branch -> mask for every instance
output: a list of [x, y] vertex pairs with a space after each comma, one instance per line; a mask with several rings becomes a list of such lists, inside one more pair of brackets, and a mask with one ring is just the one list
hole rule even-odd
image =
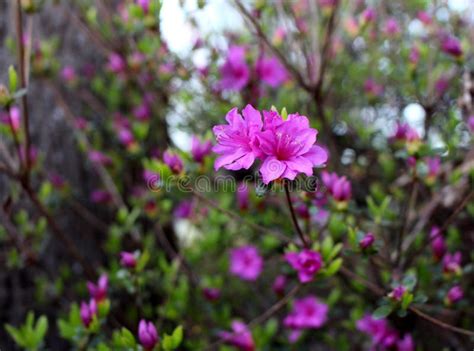
[[286, 196], [287, 203], [290, 211], [291, 217], [294, 227], [303, 243], [303, 244], [307, 249], [309, 246], [309, 244], [306, 239], [303, 232], [300, 227], [297, 220], [292, 202], [289, 187], [288, 182], [284, 181], [284, 188]]
[[281, 52], [274, 46], [273, 46], [268, 38], [265, 34], [262, 28], [253, 15], [246, 10], [244, 6], [240, 0], [233, 0], [239, 10], [242, 14], [252, 25], [258, 36], [265, 44], [279, 59], [285, 67], [293, 76], [301, 87], [308, 92], [312, 92], [313, 87], [306, 82], [301, 74], [287, 59], [285, 55]]

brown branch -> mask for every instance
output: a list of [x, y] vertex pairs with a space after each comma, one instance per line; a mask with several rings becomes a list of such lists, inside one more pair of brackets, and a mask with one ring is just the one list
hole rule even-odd
[[462, 328], [456, 327], [435, 318], [423, 312], [418, 308], [414, 306], [410, 306], [409, 309], [411, 311], [422, 318], [442, 328], [456, 333], [461, 334], [472, 337], [474, 337], [474, 331], [467, 330]]
[[[27, 89], [26, 80], [26, 60], [24, 47], [23, 42], [23, 28], [22, 17], [21, 0], [16, 0], [16, 33], [17, 39], [18, 61], [19, 68], [20, 74], [20, 85], [21, 89]], [[25, 163], [24, 172], [23, 176], [25, 177], [26, 181], [29, 181], [29, 176], [31, 163], [30, 156], [30, 146], [31, 142], [30, 137], [30, 133], [29, 116], [28, 107], [27, 94], [23, 94], [21, 98], [22, 111], [23, 113], [22, 115], [24, 124], [25, 142]], [[21, 158], [20, 161], [21, 164]]]
[[240, 0], [233, 0], [238, 9], [241, 13], [252, 25], [258, 36], [273, 53], [278, 57], [281, 62], [285, 67], [293, 76], [301, 87], [308, 92], [313, 91], [313, 87], [305, 81], [301, 73], [289, 62], [284, 54], [273, 45], [265, 34], [262, 28], [259, 23], [256, 19], [245, 7]]
[[306, 239], [305, 236], [298, 223], [295, 213], [291, 198], [291, 195], [289, 190], [289, 186], [288, 182], [285, 181], [284, 186], [285, 193], [288, 207], [290, 211], [292, 222], [296, 231], [298, 234], [305, 248], [309, 248], [309, 244]]

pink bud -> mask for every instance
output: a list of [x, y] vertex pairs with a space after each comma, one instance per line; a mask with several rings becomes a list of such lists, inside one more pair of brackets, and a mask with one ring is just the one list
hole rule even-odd
[[120, 253], [120, 258], [121, 256], [120, 262], [123, 267], [132, 269], [136, 267], [137, 261], [135, 254], [133, 253], [123, 251], [123, 252]]
[[139, 323], [138, 335], [140, 344], [146, 349], [144, 350], [151, 350], [155, 347], [159, 340], [158, 335], [156, 328], [153, 324], [152, 322], [148, 322], [142, 319]]
[[373, 234], [369, 232], [360, 240], [359, 245], [362, 250], [364, 250], [372, 246], [375, 240], [375, 238]]

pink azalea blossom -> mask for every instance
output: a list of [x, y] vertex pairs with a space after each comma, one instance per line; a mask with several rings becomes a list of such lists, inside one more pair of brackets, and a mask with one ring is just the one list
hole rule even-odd
[[361, 319], [357, 321], [356, 325], [358, 330], [367, 334], [372, 337], [372, 344], [375, 350], [377, 346], [385, 348], [393, 347], [396, 343], [398, 338], [396, 331], [391, 328], [388, 323], [386, 319], [374, 319], [371, 315], [367, 315]]
[[469, 128], [472, 133], [474, 133], [474, 115], [468, 118], [468, 122], [467, 123]]
[[411, 335], [409, 334], [405, 334], [403, 338], [398, 340], [397, 345], [397, 351], [415, 351], [415, 347], [413, 339]]
[[441, 76], [440, 78], [436, 80], [435, 85], [435, 90], [438, 96], [441, 96], [448, 90], [449, 86], [449, 78], [445, 76]]
[[364, 90], [369, 97], [373, 98], [378, 97], [382, 95], [384, 91], [384, 89], [382, 85], [377, 83], [374, 79], [370, 78], [368, 78], [364, 83]]
[[213, 151], [220, 155], [215, 162], [215, 171], [222, 167], [230, 170], [249, 169], [254, 162], [258, 154], [258, 150], [256, 146], [256, 133], [262, 129], [263, 125], [260, 113], [248, 104], [242, 111], [243, 117], [239, 114], [237, 108], [233, 108], [225, 117], [229, 125], [218, 125], [212, 128], [217, 140], [217, 145], [213, 146]]
[[208, 141], [200, 141], [198, 137], [193, 135], [191, 143], [191, 154], [193, 157], [194, 161], [201, 163], [207, 155], [209, 155], [212, 149], [212, 145], [211, 141], [207, 140]]
[[107, 275], [104, 274], [99, 277], [97, 284], [95, 284], [91, 282], [87, 282], [87, 287], [92, 298], [97, 302], [103, 301], [107, 297], [108, 283], [108, 279]]
[[250, 70], [246, 62], [245, 57], [245, 48], [241, 46], [231, 46], [229, 49], [226, 61], [220, 68], [221, 78], [219, 85], [221, 89], [226, 90], [235, 90], [239, 91], [246, 86], [250, 78]]
[[335, 201], [340, 202], [345, 202], [349, 201], [352, 195], [351, 184], [345, 176], [340, 177], [335, 173], [330, 173], [325, 171], [321, 173], [323, 182], [326, 187], [329, 194], [331, 194]]
[[140, 343], [144, 348], [146, 350], [152, 350], [157, 344], [159, 339], [158, 334], [156, 328], [153, 323], [142, 319], [139, 323], [138, 332], [138, 338]]
[[220, 298], [221, 294], [221, 293], [220, 289], [216, 288], [209, 287], [205, 287], [204, 289], [203, 287], [203, 294], [204, 296], [207, 300], [212, 302], [217, 300]]
[[88, 154], [89, 160], [94, 163], [103, 165], [107, 166], [112, 164], [112, 160], [111, 158], [100, 151], [96, 150], [90, 150]]
[[291, 313], [285, 317], [283, 323], [285, 327], [295, 330], [310, 329], [316, 329], [322, 327], [326, 323], [328, 311], [329, 309], [327, 305], [321, 302], [315, 296], [308, 296], [303, 298], [295, 300], [293, 306]]
[[126, 148], [130, 147], [135, 143], [135, 139], [133, 134], [130, 129], [124, 128], [120, 128], [117, 133], [117, 136], [121, 144], [123, 144]]
[[123, 267], [132, 269], [136, 267], [137, 261], [136, 255], [134, 253], [122, 251], [120, 254], [120, 262]]
[[372, 246], [375, 240], [375, 236], [371, 233], [370, 232], [366, 234], [365, 235], [359, 242], [359, 245], [362, 250], [364, 250]]
[[367, 7], [362, 13], [361, 17], [364, 24], [367, 23], [372, 22], [375, 20], [376, 16], [376, 11], [374, 8], [370, 7]]
[[174, 208], [173, 214], [176, 218], [185, 219], [190, 218], [193, 212], [194, 207], [194, 203], [192, 201], [188, 200], [182, 200], [178, 205], [175, 209]]
[[65, 187], [66, 183], [66, 182], [62, 176], [57, 173], [51, 172], [48, 177], [52, 185], [57, 189], [62, 189]]
[[91, 299], [89, 303], [85, 302], [81, 302], [80, 313], [81, 320], [83, 324], [86, 328], [88, 328], [93, 319], [97, 314], [97, 305], [95, 300]]
[[417, 17], [422, 23], [426, 25], [430, 25], [432, 22], [432, 17], [425, 11], [419, 11], [417, 15]]
[[462, 289], [459, 285], [455, 285], [449, 290], [446, 296], [446, 301], [447, 299], [448, 304], [452, 304], [462, 299], [464, 295], [464, 293]]
[[260, 172], [264, 183], [267, 184], [272, 181], [281, 178], [292, 180], [301, 172], [310, 177], [313, 173], [313, 167], [321, 166], [325, 164], [328, 158], [326, 150], [315, 144], [318, 131], [310, 127], [307, 117], [296, 114], [290, 114], [287, 120], [283, 120], [279, 114], [272, 111], [270, 112], [264, 111], [265, 121], [264, 131], [258, 133], [258, 147], [261, 152], [263, 162], [260, 168]]
[[249, 206], [249, 189], [248, 185], [244, 182], [243, 182], [238, 185], [236, 194], [238, 207], [241, 211], [245, 211], [248, 210]]
[[148, 104], [149, 103], [144, 102], [143, 103], [137, 106], [133, 109], [133, 113], [137, 120], [142, 121], [146, 121], [150, 119], [151, 115], [151, 110]]
[[244, 246], [232, 249], [230, 255], [230, 273], [244, 280], [251, 281], [255, 281], [260, 275], [263, 269], [263, 259], [260, 255], [257, 248], [249, 245], [250, 246]]
[[275, 279], [272, 285], [272, 289], [274, 293], [280, 296], [283, 296], [285, 291], [285, 288], [287, 284], [287, 279], [285, 275], [278, 275]]
[[399, 301], [401, 301], [404, 295], [407, 290], [406, 289], [403, 285], [400, 285], [396, 287], [387, 295], [394, 300]]
[[97, 189], [93, 190], [90, 196], [90, 200], [94, 203], [102, 204], [107, 203], [109, 203], [112, 199], [112, 195], [108, 191], [100, 189]]
[[399, 34], [401, 30], [397, 20], [394, 18], [390, 18], [385, 22], [384, 29], [385, 33], [390, 36], [394, 36]]
[[122, 56], [116, 53], [113, 53], [109, 55], [107, 67], [111, 72], [116, 73], [121, 73], [125, 71], [126, 67], [126, 63]]
[[440, 260], [445, 254], [447, 250], [447, 246], [446, 245], [443, 237], [439, 228], [440, 227], [433, 226], [430, 233], [431, 247], [434, 256], [436, 260]]
[[455, 37], [450, 35], [447, 35], [442, 39], [441, 46], [442, 51], [456, 58], [463, 56], [463, 52], [460, 41]]
[[183, 171], [184, 167], [183, 161], [182, 160], [179, 156], [179, 155], [175, 153], [168, 150], [163, 153], [163, 162], [167, 165], [168, 165], [171, 170], [174, 174], [179, 174]]
[[10, 112], [9, 114], [7, 113], [0, 115], [1, 116], [0, 121], [4, 124], [11, 126], [11, 127], [15, 133], [20, 129], [21, 125], [21, 116], [20, 109], [16, 106], [14, 106], [10, 108]]
[[307, 249], [305, 249], [299, 253], [293, 252], [289, 252], [285, 254], [285, 258], [288, 263], [298, 272], [298, 277], [301, 283], [307, 283], [311, 281], [316, 273], [321, 269], [322, 265], [322, 258], [320, 253]]
[[416, 65], [418, 64], [420, 57], [420, 50], [418, 46], [413, 46], [410, 51], [409, 56], [409, 60], [411, 64]]
[[284, 67], [276, 57], [260, 57], [256, 64], [256, 72], [258, 77], [266, 84], [273, 88], [276, 88], [282, 84], [287, 80], [288, 76], [286, 69]]
[[65, 66], [61, 71], [61, 76], [62, 78], [65, 82], [70, 83], [76, 80], [77, 76], [76, 75], [75, 69], [71, 66]]
[[242, 351], [255, 351], [255, 346], [252, 335], [250, 331], [247, 326], [243, 323], [238, 321], [233, 321], [231, 326], [232, 328], [232, 332], [223, 331], [219, 332], [219, 335], [223, 341], [227, 344], [234, 346]]
[[429, 157], [426, 159], [426, 163], [428, 168], [428, 177], [431, 178], [436, 178], [441, 168], [441, 161], [440, 157]]
[[461, 252], [458, 251], [452, 254], [448, 253], [447, 252], [443, 258], [443, 271], [446, 273], [460, 273], [461, 271]]
[[143, 13], [147, 14], [149, 10], [150, 4], [150, 0], [136, 0], [137, 5], [139, 5], [142, 9]]

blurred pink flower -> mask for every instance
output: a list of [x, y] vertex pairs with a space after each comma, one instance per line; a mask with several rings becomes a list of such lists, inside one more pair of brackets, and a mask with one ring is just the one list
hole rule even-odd
[[283, 296], [284, 294], [287, 283], [287, 279], [285, 275], [278, 275], [275, 279], [272, 285], [272, 289], [274, 293], [280, 296]]
[[221, 293], [220, 289], [216, 288], [209, 287], [205, 287], [204, 289], [203, 287], [203, 294], [204, 296], [207, 300], [212, 302], [217, 300], [220, 298], [221, 294]]
[[90, 294], [93, 299], [97, 302], [103, 301], [107, 297], [108, 283], [108, 278], [106, 274], [102, 274], [99, 278], [97, 282], [97, 284], [95, 284], [91, 282], [87, 282], [87, 287]]
[[163, 153], [163, 162], [167, 165], [168, 165], [171, 170], [174, 174], [179, 174], [183, 171], [184, 167], [183, 161], [182, 160], [179, 156], [179, 155], [175, 153], [168, 150]]
[[97, 314], [97, 305], [95, 299], [90, 299], [89, 303], [85, 302], [81, 302], [80, 313], [81, 320], [83, 324], [86, 328], [88, 328], [93, 319]]
[[459, 285], [455, 285], [449, 290], [446, 296], [446, 302], [447, 300], [448, 304], [452, 304], [462, 299], [464, 295], [464, 293], [462, 289]]
[[430, 25], [432, 22], [432, 17], [425, 11], [419, 11], [417, 15], [417, 17], [422, 23], [426, 25]]
[[415, 351], [415, 347], [413, 339], [411, 335], [409, 334], [405, 334], [403, 338], [398, 340], [397, 345], [397, 351]]
[[194, 208], [194, 203], [190, 200], [182, 200], [176, 207], [173, 212], [173, 215], [177, 218], [183, 219], [187, 219], [190, 218], [193, 212]]
[[244, 182], [242, 182], [238, 185], [236, 193], [237, 202], [238, 206], [241, 211], [245, 211], [248, 210], [249, 206], [249, 190], [248, 185]]
[[411, 64], [416, 65], [418, 64], [420, 57], [420, 51], [419, 47], [415, 45], [415, 46], [412, 47], [409, 54], [409, 60]]
[[140, 105], [136, 106], [133, 110], [133, 114], [136, 118], [137, 120], [141, 121], [145, 121], [149, 120], [152, 114], [151, 110], [149, 106], [146, 102], [142, 102]]
[[461, 252], [458, 251], [452, 254], [448, 253], [444, 254], [443, 261], [443, 271], [446, 273], [461, 273]]
[[123, 267], [132, 269], [136, 267], [137, 261], [136, 255], [134, 253], [122, 251], [120, 254], [120, 262]]
[[433, 226], [430, 233], [431, 247], [434, 256], [436, 260], [440, 260], [444, 255], [446, 253], [447, 247], [444, 240], [443, 236], [441, 234], [440, 228], [436, 226]]
[[359, 245], [362, 250], [364, 250], [371, 247], [373, 244], [375, 240], [375, 236], [371, 233], [370, 232], [366, 234], [365, 235], [359, 242]]
[[321, 302], [315, 296], [308, 296], [303, 298], [295, 300], [293, 306], [291, 313], [285, 317], [283, 323], [285, 327], [295, 330], [308, 329], [316, 329], [322, 327], [326, 323], [328, 311], [329, 309], [327, 305]]
[[256, 71], [258, 78], [268, 85], [273, 88], [277, 88], [287, 80], [288, 76], [287, 72], [285, 68], [276, 57], [260, 57], [256, 64]]
[[350, 183], [344, 175], [340, 177], [335, 173], [330, 173], [326, 171], [322, 171], [322, 179], [324, 184], [327, 188], [327, 191], [331, 194], [335, 201], [340, 202], [346, 202], [350, 200], [352, 195], [352, 188]]
[[21, 127], [21, 113], [20, 109], [16, 106], [14, 106], [10, 108], [10, 113], [5, 113], [1, 115], [0, 122], [7, 125], [11, 126], [11, 127], [15, 133], [18, 132]]
[[108, 203], [112, 200], [112, 196], [108, 191], [100, 189], [95, 189], [97, 190], [93, 190], [90, 196], [90, 200], [94, 203], [102, 204], [107, 203]]
[[369, 23], [374, 21], [376, 17], [376, 11], [374, 8], [370, 7], [368, 7], [362, 12], [361, 17], [363, 24]]
[[370, 78], [368, 78], [364, 83], [364, 90], [367, 95], [371, 98], [379, 97], [383, 94], [384, 90], [383, 86], [377, 83], [374, 79]]
[[374, 319], [371, 315], [367, 315], [361, 319], [357, 321], [356, 325], [358, 330], [367, 334], [372, 337], [372, 344], [374, 348], [379, 347], [388, 348], [392, 347], [396, 344], [398, 337], [396, 331], [391, 328], [388, 323], [386, 319]]
[[62, 68], [61, 72], [61, 76], [64, 81], [68, 83], [70, 83], [76, 80], [77, 76], [76, 75], [75, 69], [71, 66], [66, 66]]
[[142, 319], [139, 323], [138, 332], [138, 338], [140, 343], [146, 351], [151, 350], [155, 347], [159, 340], [158, 334], [156, 328], [153, 323]]
[[386, 20], [384, 27], [384, 32], [389, 36], [394, 36], [399, 34], [401, 30], [398, 21], [394, 18], [390, 18]]
[[261, 273], [263, 269], [263, 259], [260, 255], [256, 247], [248, 245], [232, 249], [230, 253], [230, 272], [234, 275], [244, 280], [254, 281], [258, 278]]
[[246, 86], [250, 78], [250, 70], [246, 62], [245, 57], [245, 48], [242, 46], [230, 46], [225, 63], [220, 67], [221, 79], [219, 83], [219, 87], [224, 90], [235, 90], [239, 91]]
[[468, 118], [468, 122], [467, 123], [469, 128], [472, 133], [474, 133], [474, 115]]
[[387, 295], [391, 298], [396, 301], [401, 301], [404, 295], [407, 290], [406, 289], [403, 285], [400, 285], [396, 287]]
[[109, 55], [107, 67], [111, 72], [116, 73], [121, 73], [125, 71], [126, 67], [126, 63], [122, 56], [117, 53], [112, 53]]
[[194, 161], [201, 163], [207, 155], [209, 155], [212, 149], [212, 145], [211, 141], [207, 140], [205, 141], [201, 141], [198, 137], [194, 135], [192, 138], [191, 143], [191, 154], [193, 157]]
[[460, 41], [455, 37], [450, 35], [447, 35], [442, 38], [441, 44], [441, 48], [443, 52], [457, 58], [461, 57], [463, 54], [463, 52]]
[[252, 335], [250, 331], [247, 326], [243, 323], [238, 321], [233, 321], [231, 326], [232, 328], [232, 332], [223, 331], [219, 332], [219, 336], [221, 337], [224, 342], [237, 348], [242, 351], [255, 351], [255, 346]]
[[298, 278], [301, 283], [306, 283], [310, 282], [321, 268], [322, 266], [322, 258], [320, 253], [318, 252], [307, 249], [305, 249], [298, 253], [294, 252], [289, 252], [285, 254], [285, 258], [288, 263], [298, 272]]
[[100, 151], [96, 150], [90, 150], [88, 154], [89, 160], [94, 163], [103, 165], [107, 166], [112, 164], [112, 160], [111, 158]]
[[138, 5], [142, 8], [143, 12], [143, 13], [147, 14], [149, 10], [150, 4], [150, 0], [136, 0], [137, 5]]

